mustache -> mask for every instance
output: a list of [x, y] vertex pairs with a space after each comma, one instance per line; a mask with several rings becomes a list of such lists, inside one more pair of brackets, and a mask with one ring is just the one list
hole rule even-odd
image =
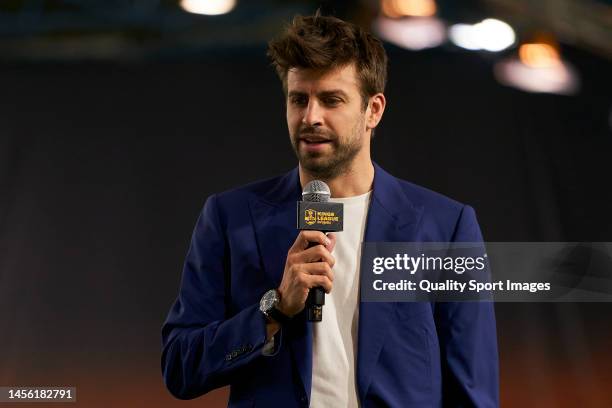
[[333, 140], [334, 138], [330, 133], [311, 127], [307, 127], [299, 130], [297, 136], [298, 139], [307, 139], [328, 140]]

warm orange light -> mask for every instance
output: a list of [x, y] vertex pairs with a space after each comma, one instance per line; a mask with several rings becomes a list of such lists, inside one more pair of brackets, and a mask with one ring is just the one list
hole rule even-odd
[[398, 18], [403, 16], [399, 13], [399, 12], [395, 6], [395, 0], [382, 0], [381, 3], [381, 9], [384, 15], [391, 18]]
[[561, 63], [558, 50], [552, 45], [544, 43], [527, 43], [520, 46], [519, 51], [519, 58], [522, 63], [528, 66], [536, 68], [545, 68], [557, 66]]
[[420, 17], [429, 17], [435, 15], [437, 10], [436, 4], [434, 0], [382, 0], [381, 6], [384, 14], [389, 17], [396, 18], [405, 16]]

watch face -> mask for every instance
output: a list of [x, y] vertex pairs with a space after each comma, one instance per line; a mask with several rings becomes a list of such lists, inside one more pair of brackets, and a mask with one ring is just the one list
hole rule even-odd
[[269, 311], [275, 304], [278, 298], [275, 290], [271, 290], [267, 292], [266, 292], [262, 298], [260, 302], [260, 310], [265, 313]]

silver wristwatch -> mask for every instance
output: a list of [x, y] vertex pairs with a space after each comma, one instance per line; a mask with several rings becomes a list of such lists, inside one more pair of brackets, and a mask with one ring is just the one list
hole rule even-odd
[[280, 301], [280, 297], [278, 291], [275, 289], [271, 289], [264, 294], [260, 301], [260, 311], [267, 317], [283, 325], [291, 321], [291, 318], [287, 316], [278, 310], [277, 307]]

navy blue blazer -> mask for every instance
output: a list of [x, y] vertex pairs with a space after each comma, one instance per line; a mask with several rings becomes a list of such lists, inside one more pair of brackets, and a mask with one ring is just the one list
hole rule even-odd
[[[266, 322], [259, 309], [259, 300], [266, 291], [280, 285], [288, 250], [296, 238], [296, 202], [302, 198], [297, 168], [282, 176], [262, 181], [209, 197], [196, 224], [184, 266], [179, 294], [162, 328], [162, 370], [167, 389], [179, 399], [192, 399], [220, 386], [231, 385], [229, 407], [305, 407], [309, 405], [312, 371], [312, 326], [301, 313], [277, 335], [275, 349], [272, 356], [262, 355], [262, 348], [266, 340]], [[493, 303], [461, 302], [432, 303], [420, 302], [360, 302], [356, 380], [360, 403], [364, 407], [498, 407], [498, 359]], [[480, 242], [482, 238], [473, 209], [431, 191], [394, 177], [375, 164], [373, 191], [366, 226], [365, 241], [410, 242]]]

